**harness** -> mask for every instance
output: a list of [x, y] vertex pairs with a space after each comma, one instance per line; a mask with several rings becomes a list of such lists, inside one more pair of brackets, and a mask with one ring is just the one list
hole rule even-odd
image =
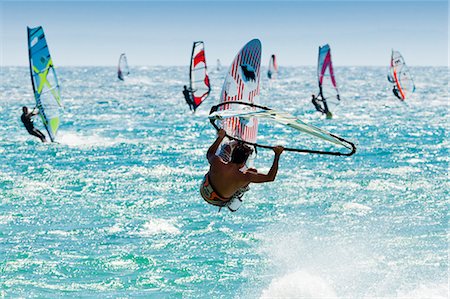
[[242, 204], [242, 197], [245, 192], [249, 190], [249, 187], [242, 188], [235, 193], [231, 198], [226, 198], [219, 196], [212, 186], [209, 180], [209, 176], [210, 175], [206, 174], [202, 183], [200, 187], [200, 192], [204, 200], [210, 204], [214, 205], [219, 207], [219, 213], [222, 207], [227, 207], [231, 212], [235, 212], [239, 209]]
[[227, 205], [227, 202], [231, 199], [229, 198], [225, 198], [221, 196], [219, 196], [210, 183], [209, 174], [206, 174], [203, 181], [201, 185], [200, 192], [204, 200], [211, 204], [215, 206], [223, 207]]

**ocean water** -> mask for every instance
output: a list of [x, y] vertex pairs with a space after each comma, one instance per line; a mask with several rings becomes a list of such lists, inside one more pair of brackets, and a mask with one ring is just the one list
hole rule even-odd
[[[418, 91], [404, 103], [394, 98], [386, 83], [386, 67], [335, 67], [343, 103], [333, 108], [334, 119], [326, 120], [314, 113], [309, 96], [317, 91], [314, 67], [281, 67], [278, 79], [271, 83], [262, 77], [260, 103], [290, 113], [351, 140], [357, 145], [357, 152], [352, 158], [283, 153], [276, 182], [252, 186], [238, 212], [218, 211], [200, 198], [197, 187], [208, 168], [205, 154], [216, 135], [207, 118], [210, 106], [216, 103], [226, 71], [211, 71], [212, 94], [195, 115], [189, 112], [181, 93], [182, 85], [188, 83], [187, 67], [131, 67], [131, 74], [124, 83], [117, 80], [114, 67], [59, 67], [58, 71], [65, 108], [58, 144], [41, 144], [38, 139], [28, 135], [20, 122], [21, 105], [34, 106], [28, 67], [9, 67], [0, 69], [0, 296], [56, 298], [64, 297], [151, 298], [299, 298], [448, 298], [448, 167], [449, 159], [448, 68], [412, 67]], [[260, 139], [273, 145], [291, 142], [281, 127], [273, 128], [261, 126]], [[255, 164], [262, 172], [269, 169], [273, 156], [272, 151], [260, 150]]]

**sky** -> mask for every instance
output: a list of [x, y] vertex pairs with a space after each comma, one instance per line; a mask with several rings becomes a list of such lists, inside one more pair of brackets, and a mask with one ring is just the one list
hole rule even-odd
[[58, 66], [116, 66], [120, 53], [125, 52], [130, 65], [189, 65], [192, 41], [201, 40], [205, 41], [206, 59], [214, 66], [218, 57], [226, 66], [246, 42], [254, 38], [260, 38], [263, 48], [263, 62], [268, 61], [271, 54], [276, 54], [279, 65], [288, 66], [316, 65], [318, 45], [330, 44], [335, 65], [360, 66], [386, 66], [389, 62], [391, 49], [400, 50], [409, 66], [447, 66], [449, 58], [448, 18], [449, 12], [448, 1], [340, 1], [336, 0], [320, 1], [129, 1], [12, 1], [0, 0], [0, 66], [28, 66], [28, 57], [26, 27], [43, 26], [54, 63]]

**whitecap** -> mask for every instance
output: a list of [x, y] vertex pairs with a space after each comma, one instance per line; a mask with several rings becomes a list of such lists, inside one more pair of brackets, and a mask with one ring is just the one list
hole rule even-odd
[[171, 234], [175, 235], [180, 234], [180, 230], [174, 225], [172, 220], [158, 219], [150, 219], [149, 221], [144, 224], [142, 228], [137, 234], [143, 237], [147, 237], [159, 234]]
[[272, 280], [269, 286], [261, 293], [261, 298], [338, 298], [332, 287], [321, 277], [300, 270]]

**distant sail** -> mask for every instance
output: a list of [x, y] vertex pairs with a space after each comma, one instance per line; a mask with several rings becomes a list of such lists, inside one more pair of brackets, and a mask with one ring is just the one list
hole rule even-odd
[[396, 96], [402, 100], [405, 100], [407, 96], [415, 91], [415, 85], [411, 74], [401, 54], [397, 51], [392, 50], [391, 57], [390, 67], [388, 75], [388, 79], [390, 83], [393, 83], [393, 87], [394, 94], [397, 93]]
[[319, 96], [324, 100], [331, 99], [335, 99], [340, 100], [339, 96], [339, 92], [335, 78], [332, 62], [330, 46], [327, 44], [322, 47], [319, 47], [318, 64], [317, 72], [319, 89]]
[[118, 69], [118, 78], [123, 81], [125, 78], [125, 77], [129, 75], [129, 69], [127, 59], [125, 53], [122, 53], [119, 58]]
[[43, 29], [41, 26], [32, 28], [27, 27], [30, 72], [33, 89], [36, 102], [36, 106], [39, 110], [40, 116], [52, 142], [54, 143], [60, 123], [60, 115], [62, 106], [60, 93], [60, 89], [57, 78], [52, 59], [50, 55]]
[[216, 68], [217, 71], [219, 71], [223, 68], [222, 67], [220, 59], [217, 59]]
[[274, 79], [278, 71], [278, 67], [275, 54], [272, 54], [269, 61], [268, 72], [267, 74], [269, 79]]
[[209, 76], [208, 78], [207, 69], [205, 54], [204, 44], [201, 40], [193, 43], [193, 47], [192, 51], [190, 67], [190, 89], [192, 93], [193, 107], [195, 111], [200, 104], [206, 100], [210, 93], [211, 88], [210, 87]]

